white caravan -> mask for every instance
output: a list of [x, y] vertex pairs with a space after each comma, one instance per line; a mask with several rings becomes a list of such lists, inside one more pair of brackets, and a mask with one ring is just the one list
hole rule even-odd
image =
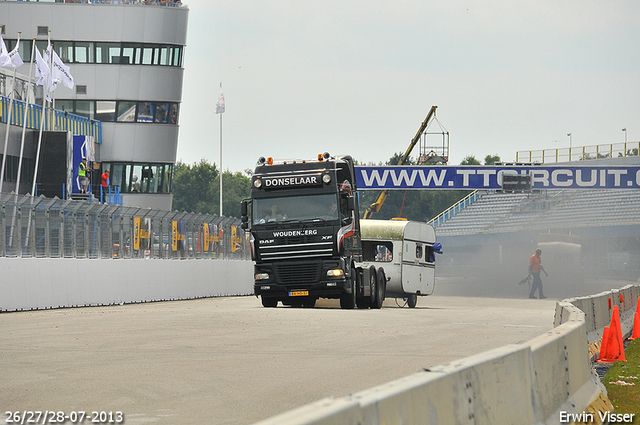
[[416, 305], [418, 296], [426, 296], [432, 294], [435, 286], [435, 253], [441, 253], [440, 244], [436, 242], [435, 232], [432, 226], [422, 222], [399, 220], [382, 220], [360, 219], [364, 263], [363, 268], [373, 266], [377, 268], [383, 266], [386, 277], [386, 297], [407, 299], [407, 304], [413, 309]]

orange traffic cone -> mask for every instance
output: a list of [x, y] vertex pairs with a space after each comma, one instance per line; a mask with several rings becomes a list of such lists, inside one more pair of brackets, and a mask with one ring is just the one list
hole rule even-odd
[[605, 326], [602, 332], [602, 342], [600, 345], [600, 353], [596, 362], [601, 363], [609, 363], [607, 360], [611, 351], [609, 348], [609, 326]]
[[600, 363], [605, 363], [608, 361], [601, 361], [602, 359], [606, 359], [608, 358], [609, 346], [609, 327], [604, 327], [603, 332], [600, 349], [599, 356], [597, 362]]
[[640, 311], [637, 311], [634, 316], [634, 319], [633, 332], [630, 338], [628, 339], [633, 340], [637, 338], [640, 338]]
[[613, 310], [612, 317], [606, 340], [603, 333], [603, 341], [598, 362], [603, 363], [612, 363], [618, 361], [626, 361], [621, 328], [618, 307], [614, 305]]
[[634, 320], [633, 331], [631, 337], [628, 339], [632, 340], [638, 338], [640, 338], [640, 298], [639, 296], [638, 301], [636, 307], [636, 311], [634, 316]]

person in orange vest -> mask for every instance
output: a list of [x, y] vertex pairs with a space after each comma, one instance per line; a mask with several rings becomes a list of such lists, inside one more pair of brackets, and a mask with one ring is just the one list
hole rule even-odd
[[532, 287], [528, 298], [534, 299], [536, 298], [534, 294], [538, 289], [539, 299], [543, 299], [548, 297], [543, 295], [543, 288], [542, 281], [540, 277], [540, 272], [544, 271], [546, 277], [548, 274], [542, 265], [541, 259], [542, 249], [536, 249], [535, 253], [530, 257], [529, 272], [533, 277]]

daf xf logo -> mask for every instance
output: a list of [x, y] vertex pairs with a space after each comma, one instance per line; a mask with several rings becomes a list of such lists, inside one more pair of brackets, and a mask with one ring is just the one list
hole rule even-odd
[[322, 237], [322, 241], [329, 240], [333, 239], [332, 238], [332, 235], [323, 235]]

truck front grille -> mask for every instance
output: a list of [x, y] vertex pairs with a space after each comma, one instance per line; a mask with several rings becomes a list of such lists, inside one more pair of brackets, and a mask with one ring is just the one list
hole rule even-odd
[[275, 245], [262, 245], [258, 247], [260, 256], [262, 260], [281, 260], [307, 258], [331, 258], [333, 250], [333, 246], [331, 241], [326, 242], [306, 243], [290, 243], [287, 241], [286, 243]]
[[274, 264], [274, 269], [277, 281], [283, 284], [311, 284], [317, 282], [319, 279], [320, 267], [320, 263], [297, 263], [292, 265], [284, 264]]

